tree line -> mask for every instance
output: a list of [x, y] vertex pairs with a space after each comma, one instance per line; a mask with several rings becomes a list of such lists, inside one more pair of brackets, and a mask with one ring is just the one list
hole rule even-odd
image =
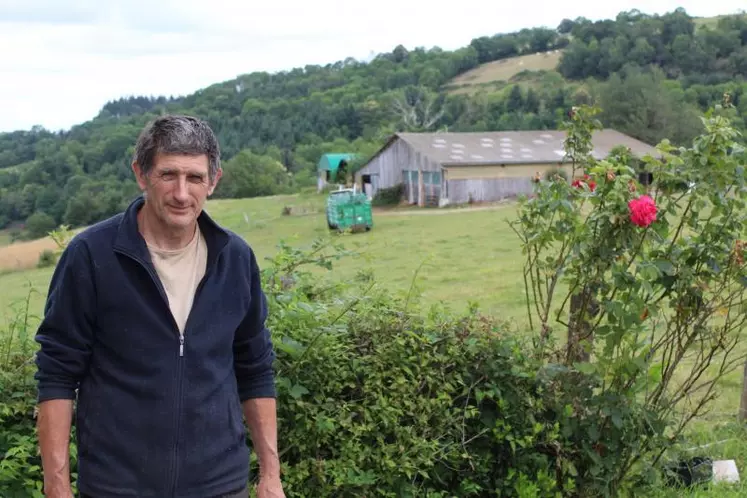
[[[216, 84], [180, 98], [132, 97], [108, 102], [92, 120], [57, 133], [40, 127], [0, 135], [0, 228], [23, 228], [25, 236], [36, 237], [62, 223], [82, 227], [120, 211], [138, 192], [130, 168], [134, 142], [143, 124], [164, 112], [193, 114], [205, 119], [214, 127], [221, 143], [226, 177], [215, 193], [216, 197], [247, 197], [290, 192], [314, 183], [316, 163], [323, 152], [356, 152], [370, 155], [392, 132], [447, 129], [453, 131], [555, 129], [573, 105], [596, 103], [602, 107], [604, 124], [653, 144], [664, 136], [685, 144], [701, 131], [698, 112], [712, 106], [728, 93], [736, 126], [744, 130], [747, 117], [747, 66], [747, 16], [725, 16], [705, 27], [680, 9], [661, 16], [650, 16], [634, 11], [620, 13], [613, 21], [564, 20], [557, 28], [538, 28], [474, 39], [468, 46], [453, 51], [398, 46], [366, 63], [350, 58], [325, 65], [310, 65], [276, 73], [256, 72]], [[483, 63], [558, 48], [564, 50], [557, 71], [522, 72], [511, 80], [466, 92], [450, 92], [445, 86], [451, 80]]]

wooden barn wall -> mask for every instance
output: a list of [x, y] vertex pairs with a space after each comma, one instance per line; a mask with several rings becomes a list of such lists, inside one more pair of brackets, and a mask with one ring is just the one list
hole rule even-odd
[[512, 198], [522, 194], [531, 194], [533, 191], [533, 183], [531, 178], [511, 177], [504, 178], [462, 179], [448, 179], [446, 191], [442, 193], [448, 200], [449, 204], [463, 204], [469, 202], [493, 202], [508, 198]]
[[570, 179], [573, 168], [569, 165], [561, 165], [554, 163], [540, 163], [537, 164], [453, 166], [446, 169], [445, 173], [446, 187], [442, 193], [442, 197], [450, 204], [462, 204], [470, 201], [479, 202], [491, 202], [533, 193], [533, 184], [532, 180], [538, 173], [543, 179], [547, 172], [563, 169]]
[[[491, 202], [533, 192], [532, 178], [538, 173], [543, 177], [548, 171], [558, 169], [561, 165], [554, 163], [503, 165], [465, 165], [442, 167], [440, 163], [430, 161], [426, 156], [414, 150], [403, 139], [396, 139], [389, 147], [356, 174], [356, 182], [362, 187], [362, 175], [374, 175], [373, 187], [366, 191], [373, 197], [378, 188], [390, 188], [404, 183], [404, 197], [406, 201], [415, 204], [421, 203], [421, 192], [423, 197], [422, 203], [428, 205], [438, 205], [440, 200], [446, 201], [450, 204], [459, 204], [469, 202]], [[423, 183], [419, 186], [411, 179], [410, 183], [404, 182], [404, 172], [413, 172]], [[417, 175], [418, 170], [423, 173], [430, 172], [435, 176], [425, 179]], [[562, 165], [569, 177], [571, 173], [571, 165]], [[438, 184], [433, 184], [433, 180], [437, 180]]]
[[366, 166], [356, 173], [356, 181], [360, 186], [362, 175], [378, 175], [377, 188], [390, 188], [403, 183], [403, 171], [441, 171], [440, 163], [432, 162], [424, 155], [414, 150], [403, 140], [398, 138], [385, 150], [375, 158]]
[[561, 165], [553, 163], [541, 163], [537, 164], [494, 165], [466, 166], [455, 166], [447, 168], [447, 179], [476, 179], [499, 178], [532, 178], [538, 173], [543, 177], [549, 171], [563, 169], [569, 178], [572, 173], [572, 166], [568, 165]]

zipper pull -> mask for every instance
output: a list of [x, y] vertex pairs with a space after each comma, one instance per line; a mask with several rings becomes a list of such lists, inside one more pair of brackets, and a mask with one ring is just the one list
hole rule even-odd
[[184, 336], [181, 334], [180, 333], [179, 340], [179, 356], [182, 357], [183, 357], [184, 351]]

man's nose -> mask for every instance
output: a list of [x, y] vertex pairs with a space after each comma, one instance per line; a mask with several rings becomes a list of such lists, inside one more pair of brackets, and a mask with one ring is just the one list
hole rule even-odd
[[180, 176], [178, 179], [177, 184], [174, 191], [174, 197], [180, 201], [184, 201], [188, 200], [188, 186], [187, 181], [185, 176]]

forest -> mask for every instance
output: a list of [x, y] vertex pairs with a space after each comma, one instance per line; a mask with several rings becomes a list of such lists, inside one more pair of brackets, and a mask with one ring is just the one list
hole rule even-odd
[[[565, 19], [555, 28], [542, 27], [474, 38], [469, 45], [452, 51], [432, 48], [398, 46], [366, 63], [350, 58], [321, 66], [298, 67], [278, 73], [252, 72], [181, 97], [129, 97], [106, 103], [95, 118], [63, 131], [50, 131], [41, 127], [0, 134], [0, 229], [11, 229], [18, 238], [38, 238], [63, 223], [75, 228], [93, 223], [122, 210], [138, 192], [130, 167], [135, 140], [144, 123], [161, 113], [187, 113], [208, 120], [221, 142], [224, 175], [214, 197], [248, 197], [286, 193], [314, 184], [316, 163], [323, 152], [357, 152], [365, 156], [374, 152], [392, 132], [436, 130], [463, 131], [555, 129], [574, 105], [594, 103], [603, 108], [602, 123], [654, 145], [664, 138], [684, 145], [701, 131], [700, 113], [715, 104], [727, 102], [726, 110], [742, 131], [747, 123], [747, 16], [743, 12], [705, 20], [693, 18], [681, 8], [664, 15], [649, 15], [637, 11], [621, 12], [616, 18], [593, 22], [585, 18]], [[523, 71], [509, 81], [458, 93], [447, 84], [454, 78], [484, 63], [551, 50], [563, 50], [558, 67], [550, 71]]]

